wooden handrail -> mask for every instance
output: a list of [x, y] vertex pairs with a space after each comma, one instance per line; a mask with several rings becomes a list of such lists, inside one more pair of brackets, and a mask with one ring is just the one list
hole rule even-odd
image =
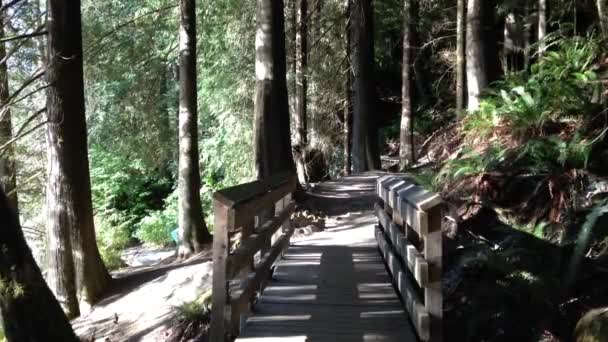
[[[379, 222], [375, 232], [379, 247], [420, 339], [424, 341], [442, 341], [442, 303], [443, 299], [441, 290], [442, 250], [441, 220], [442, 216], [442, 200], [438, 194], [425, 190], [406, 177], [393, 175], [381, 177], [377, 183], [378, 202], [374, 208]], [[418, 294], [423, 291], [423, 298]]]
[[[288, 245], [293, 229], [290, 224], [290, 217], [296, 208], [290, 197], [296, 188], [297, 177], [292, 174], [279, 174], [266, 179], [252, 182], [220, 190], [213, 195], [215, 217], [213, 251], [213, 303], [211, 317], [210, 342], [225, 342], [239, 333], [242, 322], [248, 313], [257, 293], [262, 291], [271, 272], [272, 266]], [[230, 237], [238, 228], [242, 228], [240, 245], [230, 252]], [[274, 217], [268, 218], [262, 214], [272, 208], [275, 213]], [[230, 283], [240, 276], [239, 286], [231, 288]], [[254, 266], [254, 255], [261, 253], [260, 262]], [[258, 227], [254, 230], [253, 223], [257, 217]]]

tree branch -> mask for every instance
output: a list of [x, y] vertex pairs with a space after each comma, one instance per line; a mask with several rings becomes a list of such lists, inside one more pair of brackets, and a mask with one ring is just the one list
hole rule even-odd
[[27, 34], [17, 35], [19, 36], [8, 37], [0, 39], [0, 43], [10, 42], [11, 41], [23, 39], [27, 39], [45, 35], [49, 32], [45, 30], [40, 32], [35, 32]]

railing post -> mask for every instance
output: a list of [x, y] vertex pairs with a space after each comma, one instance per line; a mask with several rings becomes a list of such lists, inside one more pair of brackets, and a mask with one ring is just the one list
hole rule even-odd
[[213, 273], [212, 296], [212, 311], [211, 315], [210, 342], [223, 342], [227, 341], [227, 327], [229, 323], [230, 315], [228, 303], [229, 296], [228, 292], [227, 265], [227, 260], [229, 252], [229, 230], [234, 221], [234, 212], [218, 201], [214, 199], [214, 213], [215, 219], [214, 223], [213, 254]]
[[431, 318], [431, 337], [430, 342], [442, 342], [442, 319], [443, 307], [442, 284], [442, 232], [441, 228], [442, 214], [442, 206], [436, 206], [427, 212], [428, 216], [429, 234], [425, 237], [424, 246], [424, 256], [429, 264], [429, 278], [431, 282], [425, 289], [425, 305]]

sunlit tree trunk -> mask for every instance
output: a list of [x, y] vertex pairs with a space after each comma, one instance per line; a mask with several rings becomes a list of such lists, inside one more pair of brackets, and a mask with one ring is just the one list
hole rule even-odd
[[606, 37], [608, 36], [608, 14], [606, 11], [606, 0], [596, 0], [596, 4], [600, 26], [603, 36]]
[[353, 171], [357, 173], [380, 168], [380, 160], [377, 136], [377, 126], [375, 120], [376, 97], [374, 75], [373, 13], [371, 0], [354, 0], [351, 12], [351, 49], [354, 78], [353, 97], [353, 139], [352, 153]]
[[540, 56], [545, 50], [545, 44], [544, 40], [546, 36], [547, 24], [547, 0], [538, 0], [538, 34], [537, 38], [539, 43], [538, 46], [539, 50], [538, 52]]
[[100, 299], [110, 282], [110, 277], [101, 259], [96, 243], [94, 227], [91, 195], [84, 96], [83, 63], [80, 0], [49, 0], [47, 4], [48, 21], [47, 78], [49, 86], [47, 90], [47, 114], [50, 122], [47, 124], [48, 164], [47, 208], [48, 212], [47, 222], [49, 235], [49, 280], [57, 296], [71, 316], [78, 314], [77, 294], [83, 302], [93, 303]]
[[2, 280], [3, 290], [0, 300], [0, 307], [2, 315], [3, 331], [8, 341], [31, 342], [42, 342], [51, 341], [74, 342], [80, 341], [75, 335], [69, 322], [60, 306], [47, 285], [24, 237], [15, 212], [2, 190], [0, 188], [0, 226], [2, 230], [0, 237], [0, 245], [4, 246], [0, 255], [0, 276]]
[[473, 111], [478, 109], [481, 92], [486, 88], [488, 84], [485, 65], [485, 57], [483, 49], [483, 43], [482, 20], [481, 16], [482, 12], [482, 0], [468, 0], [467, 12], [466, 39], [466, 71], [468, 98], [468, 110]]
[[528, 71], [530, 67], [531, 61], [531, 53], [530, 49], [531, 39], [531, 35], [530, 4], [526, 1], [524, 5], [524, 10], [523, 27], [524, 33], [523, 31], [524, 39], [524, 71]]
[[343, 139], [344, 141], [344, 175], [351, 175], [352, 158], [351, 160], [351, 145], [352, 109], [352, 72], [350, 48], [351, 44], [350, 34], [351, 18], [351, 0], [345, 0], [345, 29], [344, 33], [345, 39], [345, 49], [346, 57], [345, 55], [346, 64], [344, 91], [344, 135]]
[[403, 43], [402, 76], [402, 106], [400, 130], [400, 168], [404, 169], [414, 164], [414, 154], [412, 120], [412, 90], [411, 67], [411, 58], [412, 54], [411, 41], [412, 30], [411, 29], [413, 25], [412, 20], [412, 7], [411, 0], [404, 0], [404, 20]]
[[254, 134], [254, 152], [256, 177], [260, 179], [282, 172], [295, 172], [295, 167], [291, 148], [290, 125], [290, 118], [288, 100], [286, 74], [285, 29], [284, 6], [283, 0], [257, 0], [256, 59], [256, 88]]
[[[9, 204], [17, 214], [18, 212], [18, 201], [16, 183], [16, 173], [14, 149], [12, 145], [8, 145], [3, 151], [0, 151], [0, 186], [8, 196]], [[8, 81], [7, 62], [0, 64], [0, 146], [4, 146], [13, 138], [12, 115], [8, 104], [9, 98], [9, 86]], [[4, 11], [0, 15], [0, 38], [4, 38]], [[6, 57], [6, 48], [5, 43], [0, 42], [0, 61]], [[2, 6], [2, 0], [0, 0], [0, 6]]]
[[295, 65], [296, 71], [295, 76], [296, 80], [295, 115], [294, 114], [296, 132], [295, 137], [296, 148], [298, 156], [297, 159], [297, 166], [299, 178], [301, 183], [307, 183], [306, 155], [308, 143], [307, 130], [307, 83], [308, 45], [308, 0], [296, 0], [297, 5], [296, 12], [296, 44]]
[[466, 0], [457, 0], [457, 50], [456, 73], [456, 110], [463, 110], [465, 106], [465, 91], [466, 87], [465, 83], [466, 79], [466, 66], [465, 45], [466, 29], [465, 31], [466, 13]]
[[196, 23], [195, 0], [179, 0], [180, 14], [180, 25], [179, 29], [180, 47], [179, 84], [180, 88], [179, 103], [179, 171], [178, 176], [179, 200], [178, 212], [180, 243], [178, 251], [178, 257], [183, 259], [188, 257], [195, 252], [201, 251], [203, 243], [211, 241], [211, 236], [207, 229], [203, 216], [201, 200], [199, 191], [201, 187], [199, 161], [197, 115], [196, 38]]

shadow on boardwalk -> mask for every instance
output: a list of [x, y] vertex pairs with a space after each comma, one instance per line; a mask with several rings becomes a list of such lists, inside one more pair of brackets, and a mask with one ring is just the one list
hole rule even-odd
[[321, 211], [329, 215], [326, 230], [293, 242], [283, 258], [276, 266], [272, 280], [255, 306], [253, 315], [248, 318], [246, 327], [237, 341], [305, 341], [309, 342], [342, 341], [388, 341], [411, 342], [416, 341], [400, 301], [391, 283], [382, 258], [378, 252], [374, 234], [375, 217], [371, 209], [375, 200], [375, 183], [378, 173], [371, 173], [318, 184], [307, 194], [305, 208]]

